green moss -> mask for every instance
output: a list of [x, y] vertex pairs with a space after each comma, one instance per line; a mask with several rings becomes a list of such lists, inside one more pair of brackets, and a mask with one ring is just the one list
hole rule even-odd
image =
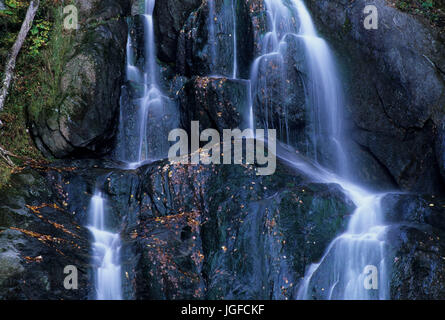
[[[70, 49], [71, 35], [63, 30], [63, 18], [60, 6], [56, 6], [56, 2], [42, 0], [33, 24], [22, 49], [17, 59], [14, 79], [4, 108], [0, 114], [4, 126], [0, 131], [0, 145], [19, 157], [11, 159], [18, 165], [22, 165], [23, 159], [44, 160], [43, 156], [35, 146], [30, 136], [28, 128], [29, 120], [37, 119], [41, 112], [53, 112], [61, 101], [59, 85], [67, 55]], [[6, 61], [7, 54], [15, 41], [30, 1], [11, 0], [6, 2], [8, 6], [8, 12], [0, 11], [0, 59], [2, 72]], [[1, 162], [0, 167], [0, 187], [8, 182], [11, 169]], [[1, 71], [0, 76], [4, 76]]]

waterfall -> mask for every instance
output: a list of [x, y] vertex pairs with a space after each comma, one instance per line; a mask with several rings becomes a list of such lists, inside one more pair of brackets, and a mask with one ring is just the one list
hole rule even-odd
[[217, 44], [215, 30], [215, 18], [216, 20], [215, 5], [214, 0], [208, 0], [209, 14], [209, 43], [210, 47], [211, 63], [210, 69], [211, 73], [214, 73], [217, 63], [216, 59], [217, 57]]
[[153, 160], [156, 158], [154, 154], [149, 151], [149, 143], [147, 139], [147, 132], [149, 112], [152, 109], [162, 109], [162, 96], [157, 79], [158, 77], [158, 69], [156, 63], [155, 42], [153, 18], [153, 13], [155, 4], [155, 0], [145, 0], [145, 11], [143, 15], [144, 19], [145, 47], [144, 89], [144, 94], [141, 100], [140, 115], [139, 114], [140, 123], [139, 146], [137, 164], [149, 160]]
[[96, 192], [91, 200], [89, 216], [90, 218], [90, 224], [89, 229], [92, 233], [94, 237], [93, 250], [93, 264], [95, 266], [95, 278], [96, 300], [122, 300], [121, 270], [119, 253], [121, 245], [119, 234], [112, 233], [106, 230], [105, 211], [105, 202], [100, 192]]
[[336, 67], [329, 48], [326, 42], [322, 38], [318, 37], [309, 13], [302, 2], [299, 0], [294, 2], [300, 22], [300, 31], [298, 36], [301, 37], [305, 45], [307, 60], [308, 58], [310, 84], [308, 91], [309, 96], [308, 99], [312, 109], [313, 135], [314, 153], [315, 159], [318, 163], [318, 143], [328, 138], [330, 144], [324, 144], [325, 147], [331, 147], [334, 151], [334, 166], [337, 172], [346, 177], [348, 171], [347, 158], [345, 154], [341, 123], [342, 115], [341, 111], [344, 103], [342, 90], [339, 85], [340, 81], [337, 75]]
[[[163, 93], [160, 78], [161, 70], [156, 60], [156, 47], [153, 15], [155, 6], [155, 0], [144, 0], [144, 13], [128, 20], [136, 26], [140, 22], [143, 28], [143, 44], [134, 43], [137, 38], [129, 31], [127, 43], [126, 74], [127, 86], [127, 92], [132, 92], [129, 103], [121, 103], [121, 109], [118, 145], [116, 149], [117, 158], [127, 163], [130, 169], [138, 167], [145, 163], [154, 161], [167, 157], [169, 145], [165, 138], [171, 130], [178, 127], [179, 117], [176, 104], [172, 103], [171, 99]], [[139, 51], [132, 47], [136, 45], [143, 46], [143, 58], [136, 55]], [[134, 31], [139, 30], [134, 27]]]
[[[321, 183], [334, 183], [340, 185], [356, 206], [346, 231], [331, 242], [322, 258], [319, 262], [308, 267], [296, 294], [298, 299], [387, 299], [389, 295], [387, 270], [385, 258], [385, 234], [381, 206], [382, 195], [372, 193], [350, 182], [354, 170], [349, 165], [345, 149], [346, 142], [341, 122], [344, 103], [340, 82], [332, 54], [326, 42], [318, 36], [309, 13], [301, 0], [265, 0], [268, 29], [259, 43], [261, 53], [253, 62], [249, 81], [248, 122], [252, 130], [257, 124], [255, 120], [256, 95], [264, 92], [273, 94], [277, 91], [283, 96], [287, 70], [291, 67], [286, 60], [290, 41], [296, 41], [301, 47], [305, 59], [301, 66], [307, 76], [305, 83], [307, 112], [311, 121], [308, 132], [312, 161], [303, 160], [293, 152], [289, 152], [289, 128], [287, 116], [280, 124], [280, 129], [287, 133], [287, 145], [277, 148], [277, 156], [295, 168]], [[127, 46], [127, 80], [143, 84], [143, 95], [138, 101], [138, 142], [136, 156], [128, 160], [137, 165], [150, 160], [159, 159], [163, 153], [153, 148], [153, 143], [161, 145], [169, 131], [159, 130], [157, 125], [167, 122], [164, 118], [167, 98], [162, 93], [160, 82], [160, 69], [156, 62], [155, 40], [153, 18], [155, 0], [146, 0], [143, 17], [145, 57], [143, 71], [139, 69], [133, 56], [131, 34]], [[98, 298], [112, 299], [120, 297], [120, 269], [117, 265], [119, 246], [119, 236], [105, 231], [103, 220], [104, 202], [99, 193], [92, 200], [93, 215], [95, 220], [91, 229], [95, 236], [95, 250], [103, 253], [100, 260], [102, 266], [97, 271], [97, 284]], [[211, 56], [211, 73], [215, 72], [217, 55], [216, 17], [214, 0], [208, 0], [209, 12], [209, 30], [208, 52]], [[236, 1], [232, 0], [233, 30], [233, 78], [238, 77], [237, 44]], [[379, 273], [378, 289], [367, 289], [364, 284], [369, 266], [377, 267]], [[264, 125], [266, 129], [273, 126], [273, 106], [266, 103]], [[274, 64], [273, 72], [264, 72], [260, 66]], [[278, 85], [272, 86], [269, 82], [274, 75], [279, 81]], [[103, 280], [110, 278], [113, 273], [116, 282]], [[125, 116], [121, 109], [121, 119]]]
[[[354, 203], [356, 207], [345, 233], [336, 238], [329, 246], [320, 262], [309, 267], [297, 293], [297, 299], [387, 299], [389, 293], [385, 252], [385, 232], [386, 228], [383, 224], [382, 211], [380, 206], [383, 195], [373, 194], [347, 180], [354, 168], [349, 167], [345, 150], [345, 143], [341, 121], [343, 104], [342, 90], [330, 49], [324, 40], [318, 36], [309, 13], [301, 0], [265, 0], [269, 30], [263, 37], [260, 44], [262, 49], [261, 55], [253, 62], [250, 81], [252, 86], [250, 99], [249, 122], [253, 128], [254, 120], [254, 108], [253, 97], [261, 88], [262, 92], [269, 90], [268, 83], [270, 75], [262, 75], [264, 79], [260, 82], [260, 64], [272, 61], [277, 65], [276, 72], [283, 74], [287, 67], [284, 57], [287, 47], [287, 41], [293, 38], [304, 43], [305, 64], [308, 80], [306, 87], [307, 103], [311, 115], [312, 125], [310, 135], [313, 146], [313, 163], [309, 164], [288, 151], [289, 145], [277, 149], [277, 156], [321, 183], [335, 183], [340, 185], [346, 194]], [[376, 267], [379, 273], [378, 288], [369, 289], [364, 285], [369, 267]], [[320, 161], [318, 154], [328, 151], [330, 161]], [[269, 126], [268, 120], [272, 111], [265, 107], [265, 128]], [[329, 170], [323, 167], [328, 166]]]
[[[387, 299], [389, 291], [385, 258], [385, 234], [386, 228], [383, 224], [381, 205], [382, 195], [373, 194], [351, 183], [347, 179], [351, 170], [344, 150], [345, 140], [342, 136], [341, 115], [343, 101], [336, 70], [329, 48], [323, 39], [318, 37], [308, 11], [301, 0], [293, 0], [300, 19], [300, 34], [305, 44], [309, 67], [312, 86], [309, 93], [311, 105], [317, 118], [315, 123], [314, 142], [328, 137], [332, 142], [336, 163], [335, 168], [339, 177], [326, 179], [341, 185], [355, 205], [356, 209], [351, 218], [346, 232], [332, 242], [320, 262], [311, 266], [308, 270], [298, 293], [298, 298], [304, 299], [313, 298], [311, 290], [316, 286], [321, 289], [321, 298], [332, 299]], [[364, 285], [370, 267], [378, 271], [379, 280], [372, 289]]]
[[233, 24], [233, 30], [232, 34], [233, 40], [233, 72], [232, 77], [233, 79], [237, 79], [238, 71], [237, 52], [237, 29], [236, 10], [236, 0], [232, 0], [232, 4]]

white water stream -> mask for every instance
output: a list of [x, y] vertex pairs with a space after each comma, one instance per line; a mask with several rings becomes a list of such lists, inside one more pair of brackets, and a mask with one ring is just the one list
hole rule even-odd
[[[307, 70], [309, 81], [306, 94], [312, 122], [311, 133], [313, 148], [313, 163], [298, 157], [286, 147], [277, 148], [277, 156], [286, 161], [296, 169], [322, 183], [337, 183], [344, 189], [345, 193], [357, 207], [350, 219], [346, 232], [332, 241], [320, 262], [312, 265], [308, 268], [298, 291], [298, 299], [388, 299], [388, 287], [387, 270], [385, 264], [385, 228], [382, 217], [381, 202], [382, 195], [374, 194], [348, 181], [354, 170], [348, 164], [341, 120], [344, 105], [342, 91], [333, 58], [329, 47], [323, 39], [318, 36], [309, 13], [301, 0], [265, 0], [269, 31], [264, 36], [261, 43], [262, 53], [254, 62], [251, 70], [248, 121], [251, 128], [255, 126], [255, 108], [252, 96], [260, 89], [259, 76], [260, 64], [270, 58], [280, 62], [276, 72], [282, 73], [287, 67], [284, 56], [288, 40], [293, 38], [304, 43]], [[146, 0], [144, 18], [145, 46], [145, 65], [142, 73], [138, 70], [130, 54], [127, 60], [127, 79], [144, 83], [144, 92], [139, 111], [139, 145], [136, 166], [155, 157], [150, 151], [147, 139], [147, 120], [149, 112], [163, 107], [163, 96], [158, 81], [159, 72], [156, 59], [153, 19], [155, 0]], [[122, 299], [119, 260], [120, 236], [106, 231], [104, 220], [104, 201], [99, 193], [92, 198], [92, 212], [93, 222], [90, 228], [95, 238], [94, 248], [100, 263], [97, 273], [97, 282], [96, 286], [98, 299]], [[209, 0], [209, 43], [211, 47], [212, 69], [216, 63], [215, 5], [213, 0]], [[365, 271], [368, 266], [376, 266], [379, 273], [378, 290], [369, 290], [364, 286]], [[233, 20], [233, 38], [234, 52], [232, 77], [236, 78], [238, 74], [235, 0], [232, 0]], [[329, 149], [332, 156], [330, 170], [324, 169], [318, 158], [318, 149]], [[126, 49], [130, 53], [130, 43]]]
[[[353, 169], [348, 164], [341, 122], [342, 117], [343, 99], [340, 83], [330, 49], [324, 40], [318, 36], [309, 13], [301, 0], [265, 0], [268, 19], [269, 31], [264, 35], [261, 45], [263, 52], [254, 62], [251, 73], [252, 95], [258, 90], [259, 67], [263, 60], [272, 58], [281, 62], [276, 72], [283, 72], [287, 67], [283, 61], [288, 39], [293, 37], [304, 43], [309, 82], [307, 89], [307, 99], [311, 114], [312, 124], [312, 141], [314, 145], [313, 163], [298, 157], [288, 151], [288, 147], [277, 148], [277, 156], [286, 161], [296, 169], [322, 183], [337, 183], [344, 189], [345, 193], [357, 207], [351, 218], [346, 232], [335, 239], [329, 246], [320, 262], [309, 267], [298, 291], [297, 299], [387, 299], [389, 294], [387, 272], [385, 261], [385, 227], [383, 223], [381, 204], [382, 195], [372, 193], [348, 181], [348, 177], [353, 176]], [[333, 158], [331, 167], [334, 173], [322, 167], [317, 156], [319, 148], [329, 148]], [[375, 267], [378, 271], [378, 282], [372, 290], [364, 284], [370, 267]], [[250, 122], [252, 129], [254, 124], [254, 108], [251, 96], [250, 101]], [[320, 140], [324, 142], [322, 146], [318, 146]]]
[[119, 253], [121, 246], [120, 235], [108, 231], [106, 227], [105, 201], [100, 192], [96, 192], [91, 201], [89, 212], [90, 224], [88, 228], [92, 233], [94, 237], [93, 250], [93, 264], [95, 267], [95, 287], [97, 300], [122, 300], [122, 295], [121, 270]]

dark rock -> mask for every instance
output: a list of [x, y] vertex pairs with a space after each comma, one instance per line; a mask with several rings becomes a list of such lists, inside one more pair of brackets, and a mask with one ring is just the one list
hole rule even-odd
[[437, 159], [440, 169], [441, 174], [443, 179], [445, 179], [445, 118], [444, 118], [438, 128], [439, 132], [437, 136], [436, 145], [436, 155]]
[[186, 0], [182, 1], [172, 0], [165, 0], [161, 1], [156, 1], [154, 12], [156, 36], [157, 41], [158, 55], [159, 59], [165, 62], [172, 63], [176, 63], [177, 45], [179, 34], [191, 12], [195, 10], [201, 5], [202, 1], [200, 0]]
[[200, 121], [200, 129], [203, 130], [210, 128], [216, 129], [222, 134], [224, 129], [231, 129], [239, 128], [243, 125], [242, 120], [247, 115], [248, 109], [248, 82], [241, 80], [233, 80], [225, 78], [196, 77], [187, 82], [179, 92], [179, 98], [181, 114], [181, 123], [184, 129], [190, 130], [191, 121]]
[[391, 265], [390, 293], [392, 299], [445, 299], [445, 262], [444, 258], [445, 252], [445, 225], [443, 217], [445, 213], [445, 201], [431, 196], [418, 196], [405, 194], [403, 195], [393, 194], [385, 197], [382, 202], [386, 219], [391, 224], [387, 232], [387, 241], [388, 249], [387, 256]]
[[127, 1], [113, 1], [82, 1], [78, 3], [80, 10], [79, 16], [83, 19], [80, 23], [81, 29], [77, 32], [69, 51], [69, 58], [63, 62], [63, 74], [60, 81], [60, 90], [58, 94], [62, 99], [59, 105], [40, 110], [35, 114], [29, 114], [33, 135], [37, 145], [43, 152], [58, 158], [105, 154], [111, 150], [113, 139], [115, 135], [119, 104], [120, 88], [124, 76], [125, 48], [127, 34], [125, 21], [119, 17], [126, 14], [128, 9]]
[[[64, 194], [58, 194], [59, 189], [47, 181], [44, 174], [31, 170], [12, 176], [10, 186], [3, 188], [0, 197], [0, 254], [0, 299], [28, 300], [30, 299], [73, 300], [88, 299], [92, 291], [92, 283], [89, 252], [90, 237], [88, 231], [77, 223], [75, 215], [65, 209]], [[64, 280], [67, 275], [64, 271], [65, 267], [71, 265], [77, 267], [78, 273], [78, 290], [66, 290], [64, 286]]]
[[391, 194], [382, 199], [382, 208], [384, 208], [384, 216], [387, 222], [394, 224], [399, 223], [409, 223], [422, 225], [427, 224], [441, 230], [445, 231], [445, 220], [442, 218], [445, 211], [444, 207], [445, 203], [443, 199], [432, 196], [419, 196], [407, 194]]
[[[83, 225], [87, 223], [87, 209], [94, 189], [100, 189], [107, 200], [107, 216], [114, 232], [121, 232], [123, 246], [121, 251], [124, 298], [129, 299], [271, 299], [282, 299], [295, 297], [296, 287], [307, 266], [320, 258], [329, 242], [344, 229], [348, 218], [354, 207], [337, 186], [307, 183], [306, 179], [280, 164], [274, 176], [257, 176], [253, 166], [224, 165], [212, 166], [172, 165], [163, 160], [134, 170], [113, 169], [113, 162], [87, 161], [73, 161], [73, 170], [67, 170], [65, 161], [55, 164], [45, 175], [47, 184], [55, 186], [64, 197], [67, 212], [76, 212], [76, 221]], [[8, 255], [9, 263], [14, 265], [15, 257]]]
[[414, 227], [406, 225], [389, 228], [387, 237], [388, 241], [393, 249], [390, 255], [393, 259], [391, 283], [391, 299], [404, 300], [441, 300], [445, 299], [445, 262], [443, 258], [445, 254], [445, 242], [441, 240], [443, 236], [443, 232], [433, 231], [419, 227]]
[[[215, 177], [225, 184], [215, 183], [207, 193], [217, 192], [209, 202], [209, 218], [202, 228], [203, 244], [206, 258], [204, 268], [208, 284], [208, 299], [295, 299], [299, 281], [308, 265], [320, 259], [329, 242], [345, 228], [346, 216], [353, 211], [351, 203], [333, 186], [305, 184], [288, 172], [280, 172], [276, 176], [253, 182], [245, 181], [245, 175], [229, 168], [224, 168], [225, 173]], [[275, 193], [278, 181], [285, 182], [285, 188]]]
[[[277, 175], [269, 177], [257, 177], [253, 168], [238, 166], [174, 166], [160, 163], [143, 169], [142, 182], [133, 196], [140, 206], [137, 216], [129, 219], [125, 233], [128, 248], [141, 256], [135, 266], [135, 290], [137, 298], [146, 299], [250, 299], [281, 299], [293, 297], [298, 279], [302, 276], [306, 266], [320, 258], [327, 245], [345, 227], [346, 217], [353, 210], [352, 205], [336, 187], [302, 183], [301, 177], [293, 175], [281, 166]], [[294, 191], [283, 191], [287, 187]]]
[[[189, 77], [197, 75], [201, 76], [214, 75], [232, 77], [234, 68], [234, 18], [231, 1], [213, 0], [215, 15], [213, 22], [214, 33], [214, 39], [210, 38], [212, 34], [209, 15], [209, 1], [203, 2], [199, 8], [191, 13], [180, 32], [178, 40], [177, 53], [177, 69], [178, 73]], [[248, 6], [248, 2], [242, 1], [238, 1], [235, 10], [237, 22], [236, 29], [238, 47], [237, 54], [237, 58], [239, 70], [239, 76], [245, 79], [249, 78], [250, 66], [253, 56], [253, 27], [249, 15]]]

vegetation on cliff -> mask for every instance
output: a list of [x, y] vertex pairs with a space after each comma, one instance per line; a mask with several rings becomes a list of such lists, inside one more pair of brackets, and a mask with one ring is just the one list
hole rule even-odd
[[[44, 160], [43, 156], [35, 146], [29, 133], [27, 118], [27, 109], [44, 108], [58, 97], [58, 89], [54, 84], [53, 78], [58, 76], [62, 51], [60, 41], [66, 41], [60, 31], [60, 22], [55, 7], [60, 1], [43, 0], [36, 15], [35, 20], [17, 60], [16, 70], [11, 88], [4, 109], [0, 114], [0, 120], [4, 123], [0, 131], [0, 146], [18, 157], [12, 158], [16, 165], [20, 165], [27, 160]], [[0, 10], [0, 66], [0, 77], [3, 77], [4, 65], [10, 49], [15, 41], [30, 1], [8, 0], [5, 3], [6, 10]], [[0, 186], [7, 181], [11, 169], [2, 163], [0, 167]]]

